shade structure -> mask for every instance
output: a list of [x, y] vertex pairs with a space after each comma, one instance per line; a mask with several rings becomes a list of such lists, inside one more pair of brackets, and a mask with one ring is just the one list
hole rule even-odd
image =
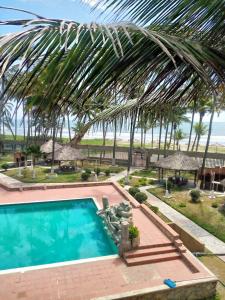
[[[48, 154], [52, 153], [53, 144], [53, 140], [52, 139], [48, 141], [42, 145], [41, 146], [40, 148], [41, 152], [46, 153], [44, 154]], [[59, 144], [60, 143], [55, 142], [55, 151], [59, 150], [59, 149], [63, 147]]]
[[76, 148], [72, 148], [72, 147], [68, 145], [64, 145], [66, 146], [63, 146], [54, 153], [54, 160], [61, 161], [68, 161], [83, 160], [87, 158], [82, 154], [80, 150]]
[[155, 166], [161, 169], [168, 169], [178, 171], [195, 171], [199, 170], [200, 166], [200, 164], [198, 161], [191, 157], [182, 153], [183, 152], [178, 152], [165, 158], [161, 158], [160, 160], [155, 163]]

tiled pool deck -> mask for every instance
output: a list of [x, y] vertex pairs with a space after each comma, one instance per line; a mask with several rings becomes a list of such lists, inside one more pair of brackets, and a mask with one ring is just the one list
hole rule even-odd
[[[186, 257], [199, 272], [194, 272], [182, 258], [174, 260], [136, 266], [128, 267], [120, 257], [110, 258], [77, 264], [70, 264], [65, 266], [41, 269], [0, 275], [0, 300], [23, 299], [32, 300], [36, 299], [51, 300], [61, 299], [66, 300], [83, 300], [100, 298], [103, 299], [128, 299], [132, 295], [147, 293], [158, 290], [167, 291], [169, 290], [167, 286], [162, 283], [165, 278], [170, 278], [177, 281], [177, 287], [188, 286], [204, 282], [215, 281], [216, 279], [201, 263], [188, 252], [185, 253]], [[53, 188], [44, 190], [8, 191], [0, 188], [0, 204], [52, 200], [94, 197], [101, 207], [101, 199], [103, 195], [107, 196], [110, 200], [110, 205], [118, 203], [123, 199], [127, 199], [133, 202], [134, 210], [133, 208], [134, 223], [140, 230], [142, 246], [157, 243], [165, 243], [170, 241], [163, 231], [150, 219], [146, 215], [135, 201], [115, 183], [99, 183], [73, 187]], [[164, 298], [145, 298], [148, 299], [166, 299]]]

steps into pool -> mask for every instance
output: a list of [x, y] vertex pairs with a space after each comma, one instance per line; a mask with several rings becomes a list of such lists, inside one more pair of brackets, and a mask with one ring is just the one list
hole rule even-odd
[[147, 245], [140, 247], [137, 249], [129, 251], [124, 253], [124, 259], [127, 265], [129, 266], [133, 266], [147, 264], [171, 260], [181, 259], [181, 253], [185, 252], [187, 250], [181, 245], [178, 247], [174, 245], [172, 244], [174, 243], [165, 243], [163, 244]]

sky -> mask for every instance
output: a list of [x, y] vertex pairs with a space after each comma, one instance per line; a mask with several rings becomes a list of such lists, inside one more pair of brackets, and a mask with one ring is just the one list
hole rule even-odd
[[[100, 22], [105, 22], [105, 18], [99, 16], [105, 8], [101, 7], [93, 11], [93, 8], [98, 0], [0, 0], [0, 5], [10, 7], [28, 10], [44, 17], [53, 18], [72, 20], [82, 23], [90, 23], [91, 21]], [[33, 18], [30, 15], [18, 12], [7, 10], [0, 9], [0, 20], [14, 19], [29, 18]], [[18, 30], [18, 28], [11, 26], [0, 26], [0, 35]], [[223, 112], [218, 115], [215, 115], [214, 122], [225, 122], [225, 112]], [[208, 113], [204, 118], [204, 122], [209, 122], [210, 116]]]
[[[74, 20], [78, 22], [85, 23], [89, 23], [92, 21], [96, 21], [101, 22], [103, 18], [100, 18], [101, 9], [93, 11], [93, 8], [96, 3], [96, 0], [0, 0], [0, 5], [10, 7], [28, 10], [44, 17], [53, 18], [57, 18], [70, 20]], [[28, 18], [33, 17], [29, 15], [21, 12], [15, 12], [13, 11], [0, 9], [0, 19], [13, 19]], [[0, 34], [15, 31], [15, 27], [9, 26], [0, 26]]]

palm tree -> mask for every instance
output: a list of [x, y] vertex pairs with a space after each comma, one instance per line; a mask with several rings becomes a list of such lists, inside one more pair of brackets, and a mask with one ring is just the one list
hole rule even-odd
[[207, 126], [199, 122], [200, 123], [197, 123], [193, 126], [195, 134], [195, 138], [192, 146], [192, 151], [194, 151], [194, 147], [196, 146], [195, 152], [196, 151], [198, 151], [199, 144], [201, 136], [205, 135], [206, 134], [208, 130]]
[[181, 140], [183, 140], [186, 136], [183, 131], [179, 128], [176, 132], [175, 135], [176, 144], [177, 150], [180, 150], [180, 144], [179, 144]]

